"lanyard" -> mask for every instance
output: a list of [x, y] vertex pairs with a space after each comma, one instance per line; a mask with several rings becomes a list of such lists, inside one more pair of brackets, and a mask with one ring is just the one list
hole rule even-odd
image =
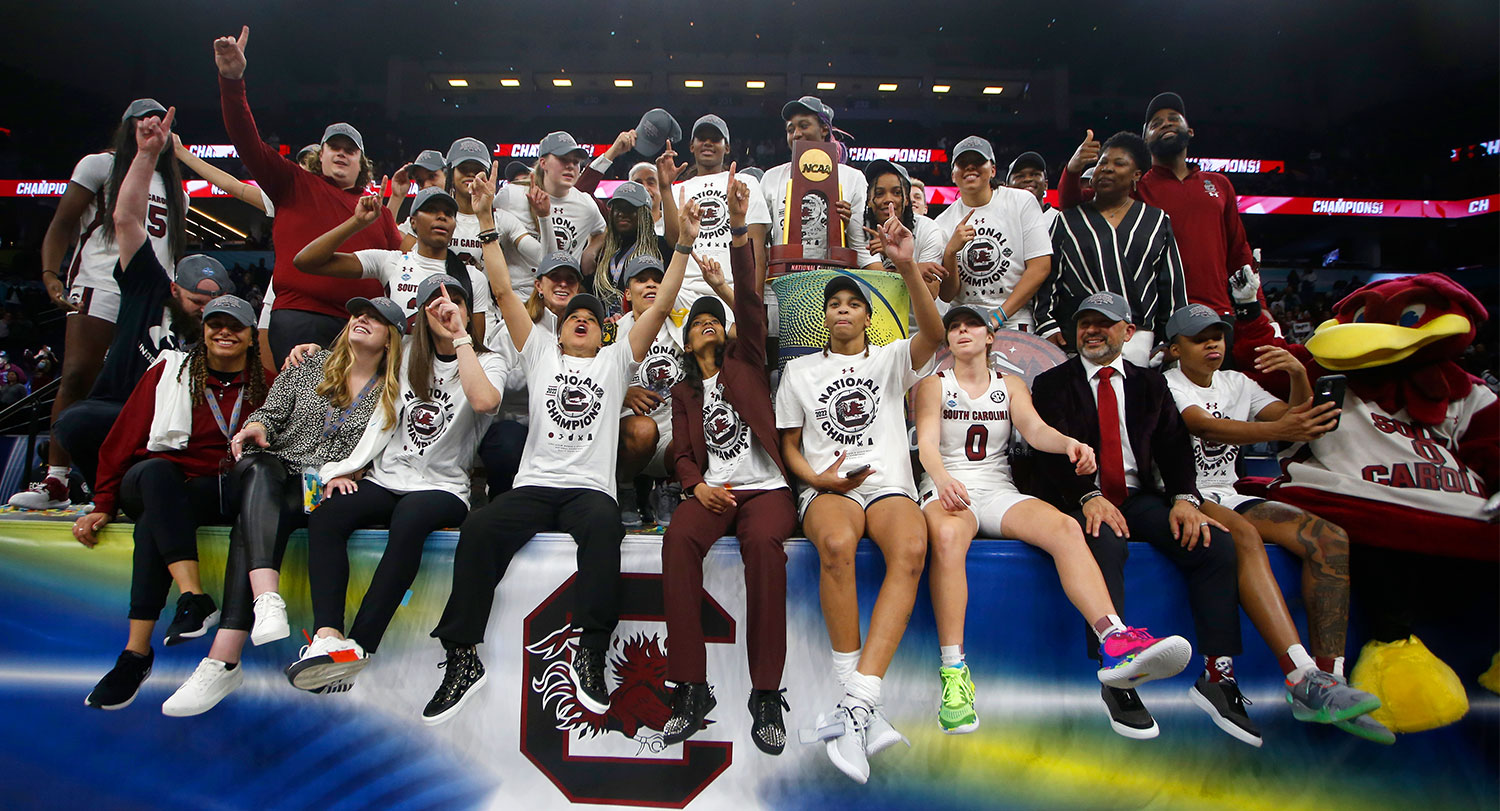
[[339, 412], [335, 418], [336, 411], [330, 406], [325, 415], [325, 424], [323, 432], [323, 440], [328, 440], [338, 433], [348, 418], [374, 386], [379, 378], [378, 374], [372, 377], [346, 408]]
[[206, 388], [204, 393], [209, 407], [219, 429], [226, 439], [231, 439], [239, 423], [244, 396], [243, 386], [239, 391], [229, 420], [225, 420], [214, 393]]

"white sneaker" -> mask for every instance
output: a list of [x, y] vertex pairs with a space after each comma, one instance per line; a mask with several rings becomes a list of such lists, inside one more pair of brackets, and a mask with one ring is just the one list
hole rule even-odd
[[868, 756], [873, 756], [898, 743], [904, 743], [909, 749], [911, 745], [907, 738], [893, 727], [884, 713], [882, 707], [877, 706], [870, 715], [867, 737], [866, 752]]
[[857, 783], [863, 784], [867, 782], [870, 770], [866, 751], [867, 737], [871, 712], [861, 705], [846, 707], [841, 703], [836, 709], [830, 721], [819, 730], [825, 740], [826, 751], [832, 764]]
[[189, 678], [162, 705], [163, 715], [175, 717], [187, 717], [201, 714], [211, 709], [243, 683], [243, 664], [228, 671], [226, 663], [210, 658], [204, 658]]
[[285, 669], [285, 673], [293, 686], [305, 690], [313, 691], [341, 682], [347, 683], [339, 690], [329, 692], [342, 692], [352, 687], [353, 677], [369, 663], [369, 656], [355, 640], [328, 636], [314, 638], [311, 644], [302, 647], [300, 658]]
[[43, 481], [34, 483], [26, 490], [15, 493], [8, 501], [9, 506], [26, 510], [37, 510], [64, 509], [71, 505], [67, 483], [49, 475]]
[[273, 591], [264, 593], [253, 599], [254, 623], [250, 636], [251, 643], [257, 646], [288, 637], [290, 633], [284, 599], [277, 593]]

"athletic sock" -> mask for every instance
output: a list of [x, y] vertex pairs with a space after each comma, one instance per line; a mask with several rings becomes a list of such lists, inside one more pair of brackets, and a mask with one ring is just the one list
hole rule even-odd
[[882, 678], [864, 674], [855, 671], [851, 676], [846, 686], [846, 692], [843, 704], [847, 706], [861, 705], [868, 709], [873, 709], [880, 705]]
[[1334, 658], [1332, 674], [1340, 678], [1345, 678], [1345, 657], [1341, 655]]
[[1099, 642], [1103, 642], [1111, 634], [1129, 630], [1118, 615], [1108, 614], [1094, 621], [1091, 626], [1095, 632]]
[[1205, 655], [1204, 660], [1205, 674], [1209, 683], [1215, 683], [1226, 680], [1234, 681], [1234, 674], [1232, 657], [1226, 656], [1211, 656]]
[[67, 483], [71, 469], [67, 466], [48, 465], [46, 476], [50, 478], [54, 478], [62, 482]]
[[1314, 660], [1317, 668], [1322, 671], [1343, 678], [1344, 676], [1344, 656], [1335, 657], [1315, 656]]
[[1283, 671], [1287, 684], [1297, 684], [1310, 672], [1317, 668], [1314, 662], [1301, 644], [1294, 644], [1278, 657], [1278, 661]]
[[833, 667], [835, 675], [841, 686], [847, 686], [851, 677], [854, 675], [862, 652], [862, 648], [858, 648], [850, 652], [832, 651]]
[[940, 646], [940, 651], [941, 663], [943, 667], [958, 666], [963, 664], [965, 660], [961, 643], [960, 645], [948, 645]]

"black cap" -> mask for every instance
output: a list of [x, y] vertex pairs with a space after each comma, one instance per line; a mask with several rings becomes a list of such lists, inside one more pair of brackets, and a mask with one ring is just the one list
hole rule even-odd
[[855, 277], [845, 272], [837, 274], [826, 283], [823, 296], [825, 304], [838, 292], [847, 290], [853, 292], [865, 305], [867, 309], [871, 309], [870, 301], [863, 287]]
[[1177, 93], [1168, 91], [1159, 94], [1153, 98], [1149, 104], [1146, 112], [1145, 121], [1149, 122], [1156, 112], [1162, 109], [1172, 109], [1185, 116], [1185, 106], [1181, 97]]
[[605, 321], [605, 311], [602, 302], [592, 294], [580, 293], [573, 296], [565, 306], [559, 320], [559, 324], [567, 319], [570, 314], [579, 309], [586, 309], [593, 313], [601, 329]]
[[702, 296], [694, 301], [686, 318], [682, 323], [682, 343], [685, 348], [687, 344], [691, 326], [698, 315], [706, 313], [710, 314], [717, 318], [722, 326], [726, 320], [726, 311], [722, 302], [714, 296]]
[[1019, 168], [1035, 168], [1045, 174], [1048, 170], [1045, 160], [1038, 152], [1028, 151], [1022, 153], [1013, 160], [1007, 171], [1007, 179], [1015, 173]]
[[523, 162], [513, 160], [506, 165], [504, 171], [504, 179], [509, 182], [522, 175], [528, 175], [532, 172], [531, 167]]

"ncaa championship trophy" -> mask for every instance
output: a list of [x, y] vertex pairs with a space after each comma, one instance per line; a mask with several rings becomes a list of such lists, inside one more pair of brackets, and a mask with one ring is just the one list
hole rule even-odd
[[[829, 279], [838, 274], [850, 275], [860, 282], [872, 304], [870, 341], [879, 346], [906, 336], [910, 303], [901, 275], [884, 271], [867, 271], [858, 268], [855, 251], [847, 247], [847, 232], [836, 205], [841, 198], [835, 143], [796, 141], [793, 145], [790, 179], [783, 191], [786, 213], [782, 243], [769, 247], [768, 278], [779, 308], [779, 368], [798, 356], [822, 349], [828, 338], [823, 316], [823, 290]], [[853, 212], [854, 228], [864, 213]]]

